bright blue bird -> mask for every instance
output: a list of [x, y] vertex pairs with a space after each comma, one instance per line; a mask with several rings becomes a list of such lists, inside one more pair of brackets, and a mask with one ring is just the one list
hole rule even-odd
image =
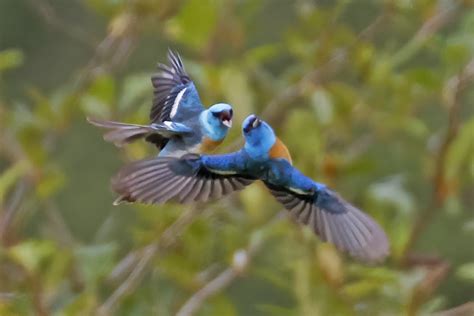
[[189, 154], [179, 158], [158, 158], [131, 163], [123, 168], [112, 181], [112, 187], [119, 194], [122, 201], [159, 204], [171, 200], [183, 203], [197, 201], [206, 201], [211, 198], [217, 198], [243, 188], [256, 180], [262, 180], [271, 193], [289, 212], [299, 223], [309, 226], [321, 239], [332, 243], [338, 248], [365, 262], [379, 262], [389, 254], [389, 246], [387, 238], [382, 228], [369, 216], [347, 202], [335, 192], [324, 185], [316, 182], [302, 174], [299, 170], [292, 166], [290, 154], [285, 145], [278, 139], [270, 126], [252, 114], [243, 122], [243, 132], [246, 143], [240, 151], [222, 155], [201, 155]]
[[89, 122], [96, 126], [110, 130], [104, 136], [104, 140], [115, 143], [119, 147], [137, 139], [144, 138], [148, 141], [155, 144], [160, 150], [159, 156], [172, 156], [179, 157], [187, 153], [211, 153], [224, 139], [232, 123], [233, 111], [231, 105], [224, 103], [215, 104], [206, 110], [203, 106], [195, 86], [186, 72], [179, 54], [169, 50], [168, 54], [169, 66], [162, 64], [158, 64], [159, 73], [153, 75], [151, 79], [154, 90], [154, 97], [150, 115], [151, 125], [145, 125], [132, 124], [88, 118]]

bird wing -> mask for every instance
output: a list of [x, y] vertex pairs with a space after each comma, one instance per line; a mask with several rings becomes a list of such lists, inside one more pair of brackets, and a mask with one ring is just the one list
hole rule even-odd
[[158, 123], [166, 121], [172, 121], [177, 118], [188, 119], [193, 116], [197, 115], [204, 110], [203, 106], [198, 93], [192, 81], [186, 72], [181, 59], [178, 53], [168, 50], [168, 56], [169, 66], [164, 64], [158, 64], [158, 73], [152, 76], [151, 80], [154, 90], [154, 95], [153, 104], [150, 113], [150, 118], [153, 123]]
[[265, 183], [272, 194], [290, 213], [300, 224], [309, 225], [316, 234], [324, 241], [332, 243], [342, 251], [348, 252], [356, 258], [362, 261], [370, 263], [378, 262], [384, 259], [389, 253], [389, 246], [387, 238], [382, 228], [371, 217], [352, 205], [346, 201], [335, 192], [323, 186], [317, 190], [308, 190], [307, 188], [295, 187], [287, 188]]
[[131, 163], [122, 168], [112, 180], [112, 189], [120, 195], [115, 204], [125, 201], [130, 202], [139, 202], [149, 204], [160, 204], [171, 200], [183, 203], [216, 199], [235, 191], [240, 190], [252, 183], [254, 179], [231, 171], [221, 173], [207, 169], [202, 162], [200, 155], [188, 154], [180, 158], [166, 157], [159, 157], [149, 160], [144, 160]]
[[104, 140], [114, 143], [116, 146], [120, 147], [137, 139], [146, 137], [146, 140], [159, 145], [165, 140], [172, 137], [188, 134], [193, 132], [192, 129], [183, 124], [174, 122], [167, 121], [160, 123], [155, 123], [148, 125], [131, 124], [92, 118], [87, 118], [88, 122], [98, 127], [109, 130], [104, 135]]

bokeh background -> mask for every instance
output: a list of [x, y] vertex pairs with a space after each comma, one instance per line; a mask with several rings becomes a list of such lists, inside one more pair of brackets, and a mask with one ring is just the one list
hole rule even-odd
[[[474, 1], [385, 0], [381, 1], [239, 0], [0, 0], [0, 315], [285, 315], [433, 315], [474, 315]], [[209, 204], [152, 206], [128, 205], [113, 207], [109, 179], [124, 162], [157, 154], [155, 149], [142, 141], [120, 149], [102, 140], [101, 131], [86, 123], [86, 115], [146, 124], [152, 97], [150, 78], [157, 62], [165, 62], [168, 47], [178, 50], [206, 105], [223, 101], [231, 103], [235, 110], [234, 127], [220, 151], [236, 150], [241, 144], [240, 123], [247, 114], [258, 113], [271, 123], [292, 152], [294, 164], [312, 178], [329, 185], [376, 218], [387, 231], [393, 252], [385, 263], [371, 268], [355, 262], [292, 222], [262, 186], [255, 184], [240, 193]]]

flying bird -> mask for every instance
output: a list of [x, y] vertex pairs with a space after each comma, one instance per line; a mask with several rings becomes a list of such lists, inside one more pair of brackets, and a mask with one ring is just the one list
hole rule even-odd
[[169, 65], [158, 64], [158, 73], [152, 76], [151, 80], [154, 91], [153, 104], [150, 113], [151, 124], [147, 125], [132, 124], [89, 118], [89, 122], [94, 125], [108, 130], [104, 135], [104, 139], [120, 147], [137, 139], [144, 138], [157, 146], [160, 151], [159, 156], [173, 156], [178, 157], [188, 153], [211, 153], [224, 139], [232, 123], [233, 111], [231, 105], [224, 103], [217, 103], [205, 110], [195, 86], [186, 71], [179, 54], [169, 50], [168, 55]]
[[314, 181], [303, 174], [293, 166], [290, 154], [286, 146], [276, 136], [271, 126], [253, 114], [245, 119], [242, 126], [245, 144], [239, 151], [221, 155], [205, 155], [187, 154], [180, 158], [166, 157], [134, 162], [122, 168], [112, 180], [112, 188], [120, 195], [119, 201], [137, 202], [159, 204], [172, 200], [183, 203], [214, 199], [238, 190], [242, 189], [256, 180], [262, 180], [271, 193], [300, 224], [307, 225], [323, 240], [334, 244], [338, 249], [348, 252], [357, 259], [366, 262], [379, 262], [389, 254], [388, 240], [383, 230], [374, 219], [346, 201], [338, 194], [323, 184]]

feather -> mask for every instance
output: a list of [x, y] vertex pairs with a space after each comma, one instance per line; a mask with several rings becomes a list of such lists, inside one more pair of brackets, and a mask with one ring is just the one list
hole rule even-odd
[[123, 201], [147, 203], [150, 204], [160, 204], [172, 200], [187, 203], [197, 201], [206, 201], [212, 198], [216, 198], [234, 191], [240, 190], [254, 181], [235, 174], [227, 175], [221, 175], [208, 170], [200, 164], [199, 155], [188, 154], [180, 158], [162, 157], [130, 163], [122, 168], [112, 180], [112, 189], [121, 196], [116, 201], [118, 202]]
[[348, 253], [357, 259], [368, 263], [378, 262], [384, 259], [389, 253], [389, 246], [387, 238], [383, 230], [374, 220], [364, 213], [344, 200], [336, 193], [328, 189], [324, 189], [319, 191], [308, 191], [307, 195], [300, 193], [296, 193], [288, 189], [265, 183], [272, 194], [301, 224], [310, 225], [314, 232], [324, 241], [332, 243], [339, 249]]
[[[158, 72], [151, 77], [151, 81], [154, 89], [154, 93], [153, 104], [150, 113], [150, 118], [152, 122], [157, 123], [170, 120], [177, 114], [178, 110], [181, 111], [180, 104], [189, 96], [197, 97], [194, 105], [198, 110], [203, 110], [201, 102], [189, 76], [186, 72], [181, 59], [178, 53], [169, 50], [168, 55], [168, 60], [169, 66], [164, 64], [159, 63], [157, 66]], [[191, 93], [187, 93], [187, 88], [195, 90]]]

